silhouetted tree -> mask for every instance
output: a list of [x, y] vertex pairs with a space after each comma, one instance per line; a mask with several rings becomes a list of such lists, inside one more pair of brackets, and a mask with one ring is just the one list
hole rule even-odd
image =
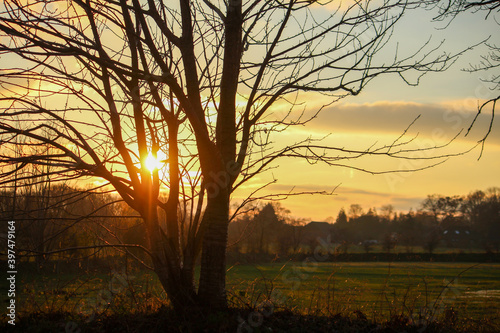
[[397, 231], [400, 236], [399, 241], [401, 245], [405, 246], [407, 253], [413, 253], [413, 247], [416, 246], [419, 240], [423, 236], [423, 231], [422, 222], [418, 220], [418, 216], [414, 216], [414, 212], [410, 212], [407, 214], [401, 214], [397, 222]]
[[354, 240], [356, 242], [362, 242], [366, 240], [370, 240], [381, 239], [385, 231], [389, 229], [389, 223], [381, 223], [380, 219], [375, 213], [374, 209], [369, 209], [367, 213], [361, 215], [357, 218], [353, 219], [350, 219], [350, 226], [353, 231], [355, 235]]
[[[500, 251], [500, 240], [498, 236], [500, 233], [500, 190], [497, 188], [489, 188], [484, 195], [485, 196], [474, 194], [469, 197], [471, 201], [467, 203], [469, 204], [473, 226], [473, 229], [477, 234], [478, 241], [487, 252], [496, 251], [496, 252]], [[482, 196], [482, 200], [478, 201]]]
[[388, 204], [389, 205], [384, 205], [381, 207], [379, 216], [388, 222], [390, 222], [393, 216], [394, 212], [394, 208], [392, 205]]
[[336, 226], [340, 226], [339, 227], [347, 225], [348, 222], [347, 217], [347, 216], [344, 209], [342, 207], [339, 212], [335, 221]]
[[272, 243], [277, 241], [278, 233], [283, 224], [278, 217], [272, 204], [268, 202], [254, 218], [252, 222], [252, 234], [249, 240], [251, 245], [253, 243], [253, 251], [257, 253], [271, 253], [271, 247]]
[[278, 249], [280, 254], [285, 256], [290, 253], [296, 253], [300, 250], [300, 246], [304, 241], [304, 225], [306, 224], [305, 220], [301, 219], [291, 218], [287, 218], [284, 222], [280, 228], [278, 228], [276, 238]]
[[349, 210], [349, 219], [355, 219], [364, 214], [362, 206], [358, 204], [351, 204]]
[[422, 209], [430, 213], [434, 218], [436, 224], [441, 224], [445, 219], [449, 220], [454, 218], [460, 210], [463, 199], [459, 196], [455, 196], [451, 197], [447, 196], [446, 197], [434, 194], [435, 195], [428, 195], [422, 204]]
[[339, 212], [335, 223], [333, 227], [333, 239], [340, 244], [339, 246], [339, 250], [344, 253], [347, 253], [349, 248], [353, 241], [353, 233], [351, 229], [351, 223], [353, 222], [348, 222], [347, 216], [343, 208]]
[[[272, 146], [273, 137], [293, 125], [301, 125], [310, 120], [292, 112], [298, 92], [326, 96], [325, 106], [345, 96], [356, 95], [373, 79], [383, 74], [394, 74], [415, 85], [423, 73], [445, 70], [455, 57], [422, 46], [408, 56], [380, 54], [405, 11], [425, 4], [397, 0], [353, 2], [337, 8], [310, 1], [192, 1], [88, 0], [29, 2], [6, 0], [0, 15], [0, 47], [4, 69], [0, 74], [2, 112], [0, 126], [1, 146], [12, 145], [17, 137], [25, 137], [27, 146], [47, 144], [54, 148], [51, 154], [14, 156], [5, 148], [0, 154], [3, 167], [2, 184], [14, 180], [13, 170], [21, 170], [29, 164], [50, 165], [56, 168], [49, 176], [69, 179], [95, 177], [106, 181], [142, 219], [153, 268], [174, 306], [180, 308], [197, 304], [209, 307], [225, 307], [225, 261], [231, 194], [244, 183], [270, 168], [279, 157], [303, 158], [311, 163], [322, 162], [328, 165], [347, 165], [349, 159], [370, 155], [415, 159], [415, 149], [405, 147], [406, 142], [398, 138], [391, 144], [356, 150], [322, 145], [310, 138], [285, 147]], [[148, 168], [147, 161], [161, 156], [168, 168]], [[197, 290], [194, 281], [194, 266], [201, 252], [201, 271]], [[289, 104], [290, 113], [272, 114], [277, 103]], [[168, 197], [160, 197], [160, 187], [168, 188]]]

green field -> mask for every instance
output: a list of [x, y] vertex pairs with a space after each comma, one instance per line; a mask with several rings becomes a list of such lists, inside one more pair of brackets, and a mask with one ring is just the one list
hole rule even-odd
[[244, 295], [246, 299], [257, 303], [269, 296], [274, 303], [305, 313], [327, 313], [332, 314], [359, 310], [369, 316], [383, 316], [401, 314], [416, 316], [439, 316], [452, 307], [463, 314], [476, 319], [498, 317], [500, 312], [500, 264], [434, 263], [371, 263], [290, 263], [284, 265], [235, 266], [228, 270], [228, 289], [240, 297]]
[[[268, 307], [272, 304], [273, 309], [287, 308], [304, 314], [352, 314], [358, 310], [368, 317], [379, 320], [401, 315], [413, 318], [431, 318], [445, 315], [452, 309], [460, 316], [480, 320], [485, 319], [498, 321], [500, 311], [500, 264], [436, 263], [334, 263], [290, 262], [285, 264], [281, 263], [257, 265], [236, 265], [228, 268], [227, 279], [228, 296], [232, 306], [241, 307], [258, 307], [264, 304]], [[166, 296], [154, 275], [142, 272], [127, 273], [110, 272], [100, 274], [57, 274], [43, 275], [19, 273], [17, 287], [17, 310], [20, 315], [35, 312], [65, 311], [77, 314], [93, 315], [91, 313], [148, 311], [158, 309], [166, 300]], [[5, 302], [6, 292], [1, 294]]]

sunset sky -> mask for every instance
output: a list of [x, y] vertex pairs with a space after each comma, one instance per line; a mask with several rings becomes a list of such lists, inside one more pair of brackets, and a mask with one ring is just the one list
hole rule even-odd
[[[423, 147], [445, 143], [462, 130], [461, 134], [442, 154], [461, 152], [471, 149], [487, 130], [491, 114], [491, 107], [479, 120], [469, 135], [464, 136], [477, 110], [478, 102], [493, 97], [498, 91], [492, 91], [480, 79], [493, 74], [488, 72], [468, 73], [461, 70], [481, 61], [481, 55], [487, 53], [487, 48], [483, 45], [465, 53], [449, 70], [443, 73], [431, 73], [423, 77], [418, 87], [410, 87], [397, 77], [382, 77], [375, 80], [359, 96], [347, 98], [325, 109], [319, 117], [304, 127], [292, 129], [280, 136], [279, 142], [295, 142], [310, 135], [320, 137], [331, 134], [324, 142], [339, 147], [365, 149], [376, 143], [380, 144], [393, 142], [417, 116], [422, 115], [409, 131], [407, 139], [418, 133], [414, 143]], [[421, 201], [429, 194], [456, 195], [466, 195], [472, 191], [500, 185], [498, 174], [500, 163], [500, 124], [496, 120], [493, 129], [486, 143], [482, 157], [478, 160], [481, 151], [480, 146], [463, 156], [455, 157], [431, 169], [417, 172], [373, 175], [346, 168], [309, 165], [306, 161], [292, 160], [281, 160], [278, 168], [256, 180], [245, 189], [235, 194], [236, 199], [245, 192], [275, 178], [279, 181], [270, 186], [266, 192], [283, 193], [291, 191], [336, 191], [330, 196], [306, 196], [292, 197], [281, 203], [295, 216], [320, 221], [330, 216], [336, 217], [340, 208], [348, 209], [351, 204], [358, 203], [366, 209], [391, 204], [399, 211], [418, 210]], [[500, 45], [499, 25], [493, 19], [499, 21], [498, 12], [486, 19], [484, 13], [467, 14], [457, 18], [447, 27], [445, 22], [429, 23], [435, 13], [422, 11], [408, 16], [393, 36], [399, 43], [399, 50], [411, 52], [421, 45], [432, 35], [431, 43], [437, 45], [444, 40], [443, 51], [458, 52], [491, 36], [488, 42]], [[421, 162], [367, 157], [359, 166], [376, 171], [414, 169], [425, 165]], [[322, 102], [315, 100], [307, 105], [311, 111]]]
[[[337, 147], [362, 150], [389, 144], [398, 138], [413, 121], [419, 116], [402, 141], [414, 138], [409, 148], [425, 148], [446, 143], [460, 133], [458, 137], [445, 149], [432, 153], [426, 152], [422, 157], [428, 158], [440, 154], [444, 155], [465, 152], [474, 147], [487, 131], [491, 116], [491, 108], [486, 108], [468, 136], [463, 136], [477, 112], [478, 103], [498, 95], [498, 91], [490, 91], [490, 85], [480, 80], [491, 77], [492, 73], [484, 72], [468, 73], [462, 69], [481, 63], [481, 56], [488, 54], [488, 48], [483, 44], [465, 52], [446, 72], [426, 74], [417, 87], [407, 86], [398, 76], [384, 76], [376, 78], [358, 96], [346, 98], [325, 108], [320, 115], [305, 126], [290, 128], [274, 138], [277, 146], [286, 146], [309, 137], [318, 138], [326, 137], [321, 144]], [[277, 182], [268, 187], [259, 194], [320, 191], [334, 192], [330, 195], [318, 195], [292, 196], [282, 203], [294, 216], [319, 221], [336, 216], [340, 208], [348, 209], [351, 204], [360, 204], [366, 209], [390, 204], [400, 211], [417, 210], [421, 202], [428, 194], [462, 195], [500, 185], [498, 174], [500, 163], [500, 123], [496, 120], [484, 148], [482, 156], [478, 161], [481, 151], [480, 146], [462, 156], [452, 157], [436, 167], [416, 172], [393, 173], [374, 175], [347, 168], [326, 166], [321, 164], [310, 165], [305, 160], [281, 159], [272, 170], [256, 177], [235, 192], [233, 198], [237, 203], [256, 189], [276, 178]], [[381, 56], [387, 56], [390, 63], [396, 50], [402, 56], [412, 54], [428, 41], [431, 49], [439, 46], [439, 52], [459, 53], [487, 39], [489, 44], [500, 45], [500, 14], [494, 11], [486, 20], [483, 12], [462, 14], [452, 21], [431, 22], [437, 11], [410, 11], [396, 27], [392, 41], [382, 50]], [[396, 160], [385, 157], [367, 157], [355, 162], [344, 161], [348, 165], [373, 171], [403, 170], [424, 168], [433, 162]], [[312, 114], [322, 106], [332, 101], [315, 95], [301, 94], [300, 101], [306, 103], [306, 114]], [[13, 55], [3, 55], [2, 62], [14, 66], [16, 59]], [[279, 104], [274, 115], [279, 118]], [[89, 119], [74, 113], [73, 117]]]

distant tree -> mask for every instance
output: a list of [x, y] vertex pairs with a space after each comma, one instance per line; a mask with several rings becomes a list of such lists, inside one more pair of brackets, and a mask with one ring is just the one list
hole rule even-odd
[[260, 212], [261, 207], [258, 203], [254, 205], [249, 205], [242, 211], [240, 211], [238, 215], [234, 217], [229, 225], [228, 232], [228, 251], [234, 251], [240, 253], [249, 253], [255, 251], [255, 243], [253, 239], [255, 226], [253, 222], [256, 215]]
[[427, 232], [427, 233], [424, 237], [424, 248], [429, 254], [433, 254], [440, 242], [442, 237], [440, 228], [438, 227], [431, 227]]
[[276, 241], [280, 230], [283, 225], [283, 221], [281, 221], [277, 215], [273, 204], [267, 203], [254, 218], [252, 222], [253, 227], [252, 230], [252, 235], [250, 239], [254, 246], [253, 250], [258, 253], [271, 253], [271, 244]]
[[344, 226], [348, 224], [347, 216], [344, 209], [342, 207], [339, 212], [335, 221], [336, 226]]
[[262, 253], [273, 253], [277, 252], [286, 254], [289, 247], [299, 245], [294, 245], [297, 241], [298, 235], [296, 235], [295, 226], [301, 225], [299, 221], [289, 217], [290, 211], [283, 207], [278, 203], [268, 203], [263, 205], [257, 205], [253, 208], [248, 210], [246, 214], [242, 214], [232, 222], [229, 227], [229, 242], [230, 250], [235, 250], [239, 252]]
[[389, 253], [396, 247], [398, 241], [397, 237], [395, 233], [388, 233], [384, 236], [382, 244], [383, 250]]
[[477, 192], [470, 195], [466, 201], [467, 209], [470, 215], [469, 218], [471, 219], [473, 231], [477, 234], [476, 237], [477, 240], [487, 252], [500, 251], [500, 240], [498, 236], [500, 233], [500, 188], [490, 188], [482, 195]]
[[380, 214], [378, 215], [384, 219], [389, 222], [392, 218], [394, 213], [394, 208], [392, 205], [388, 204], [389, 205], [383, 205], [380, 209]]
[[485, 192], [478, 190], [471, 193], [466, 196], [464, 200], [464, 204], [462, 205], [461, 210], [470, 225], [471, 225], [477, 222], [481, 213], [481, 206], [486, 196]]
[[279, 246], [280, 253], [283, 255], [287, 255], [290, 251], [292, 253], [296, 253], [299, 251], [300, 247], [304, 240], [304, 230], [305, 220], [292, 218], [286, 220], [282, 227], [278, 231], [277, 238], [277, 242]]
[[430, 213], [433, 218], [436, 225], [439, 224], [441, 211], [441, 207], [439, 206], [439, 202], [440, 196], [434, 194], [432, 195], [428, 195], [426, 199], [422, 202], [421, 207], [422, 205], [422, 210], [427, 212]]
[[347, 253], [350, 247], [354, 241], [354, 237], [353, 222], [351, 221], [348, 222], [347, 216], [343, 208], [339, 212], [332, 230], [333, 235], [333, 239], [340, 244], [338, 250], [343, 253]]
[[418, 216], [415, 216], [413, 212], [409, 212], [408, 214], [401, 214], [396, 223], [397, 227], [397, 231], [400, 236], [399, 241], [401, 245], [405, 246], [407, 253], [413, 253], [413, 247], [417, 245], [418, 240], [422, 237], [423, 232], [423, 228], [422, 223], [418, 218]]
[[333, 224], [333, 222], [334, 224], [336, 220], [333, 216], [329, 216], [323, 220], [325, 221], [325, 222]]
[[369, 209], [367, 213], [360, 216], [352, 221], [350, 227], [354, 236], [354, 242], [362, 242], [366, 240], [376, 240], [381, 238], [385, 231], [391, 229], [388, 223], [385, 224], [381, 223], [379, 216], [375, 214], [374, 210]]
[[349, 219], [355, 219], [362, 215], [363, 213], [363, 209], [361, 205], [357, 204], [351, 204], [349, 210]]
[[459, 213], [463, 199], [459, 196], [446, 196], [446, 197], [434, 194], [435, 195], [428, 195], [422, 204], [422, 209], [432, 214], [437, 225], [446, 219], [453, 219]]
[[[60, 256], [61, 253], [52, 254], [55, 250], [67, 247], [75, 247], [82, 236], [76, 234], [69, 207], [76, 198], [83, 198], [78, 191], [68, 186], [66, 180], [58, 181], [49, 176], [56, 173], [56, 168], [49, 163], [44, 164], [30, 164], [21, 169], [13, 170], [15, 183], [5, 186], [7, 190], [4, 193], [6, 206], [2, 213], [2, 220], [14, 220], [17, 224], [17, 247], [20, 256], [27, 255], [34, 258], [38, 269], [42, 269], [51, 256]], [[48, 144], [43, 144], [36, 146], [31, 146], [25, 141], [19, 141], [27, 138], [16, 138], [17, 144], [14, 148], [14, 156], [20, 157], [31, 154], [35, 154], [39, 156], [51, 156], [55, 150]], [[75, 250], [70, 253], [66, 253], [66, 257], [74, 256]]]

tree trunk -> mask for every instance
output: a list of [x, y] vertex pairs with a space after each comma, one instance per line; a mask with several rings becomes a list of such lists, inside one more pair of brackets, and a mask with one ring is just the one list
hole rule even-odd
[[179, 312], [183, 312], [188, 309], [198, 304], [194, 283], [194, 269], [189, 268], [185, 269], [180, 269], [169, 266], [169, 264], [162, 262], [156, 262], [154, 266], [155, 271], [158, 276], [161, 283], [168, 296], [171, 303], [174, 309]]
[[200, 300], [200, 304], [208, 308], [223, 308], [227, 307], [227, 303], [225, 285], [226, 268], [225, 264], [229, 213], [229, 195], [227, 193], [221, 193], [208, 201], [204, 217], [208, 226], [203, 237], [201, 264], [200, 281], [198, 293]]
[[192, 265], [187, 265], [183, 266], [179, 247], [175, 240], [179, 235], [165, 235], [161, 229], [158, 219], [158, 215], [154, 204], [150, 198], [146, 198], [142, 207], [147, 207], [142, 213], [145, 224], [148, 241], [148, 245], [152, 255], [153, 268], [176, 311], [184, 311], [186, 308], [191, 307], [197, 303], [194, 281], [194, 260], [188, 261], [193, 263]]

